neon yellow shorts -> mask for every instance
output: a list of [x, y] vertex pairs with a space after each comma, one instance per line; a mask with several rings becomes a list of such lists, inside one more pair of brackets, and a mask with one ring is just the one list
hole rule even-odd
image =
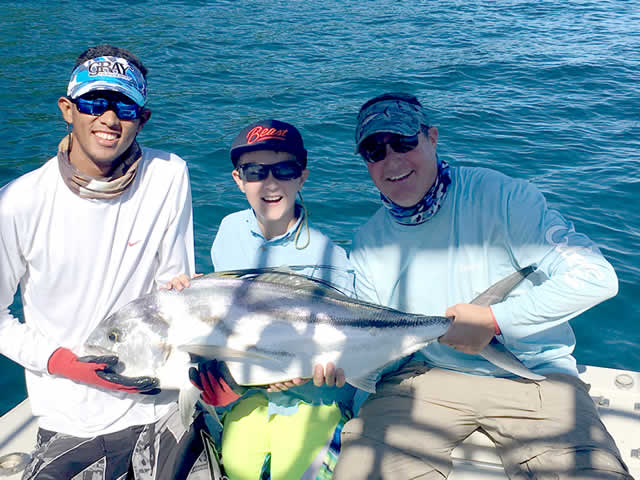
[[263, 395], [253, 395], [239, 402], [224, 418], [221, 452], [225, 471], [230, 480], [258, 480], [267, 453], [271, 453], [271, 480], [298, 480], [309, 467], [315, 458], [322, 453], [324, 447], [328, 444], [341, 417], [341, 413], [336, 404], [316, 406], [301, 403], [296, 413], [290, 416], [276, 415], [268, 416], [268, 401]]

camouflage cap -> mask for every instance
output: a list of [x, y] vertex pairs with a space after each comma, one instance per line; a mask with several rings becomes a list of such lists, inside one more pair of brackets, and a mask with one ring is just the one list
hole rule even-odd
[[376, 133], [391, 133], [406, 136], [416, 135], [420, 130], [421, 125], [428, 126], [428, 121], [422, 107], [415, 96], [403, 93], [387, 93], [374, 98], [365, 103], [358, 114], [355, 135], [355, 153], [358, 153], [361, 142], [366, 138]]

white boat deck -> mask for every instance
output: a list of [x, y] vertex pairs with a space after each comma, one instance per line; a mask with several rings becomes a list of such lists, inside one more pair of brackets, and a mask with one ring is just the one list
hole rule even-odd
[[[598, 406], [602, 419], [611, 433], [615, 438], [622, 455], [634, 478], [640, 479], [640, 372], [625, 371], [588, 366], [581, 368], [581, 377], [586, 383], [591, 384], [591, 395]], [[12, 453], [29, 453], [33, 447], [38, 423], [31, 414], [28, 398], [0, 419], [0, 479], [17, 480], [21, 478], [21, 471], [10, 473], [11, 468], [16, 462], [17, 456], [11, 456]], [[449, 480], [502, 480], [507, 478], [491, 441], [483, 433], [475, 432], [454, 451], [454, 470]]]

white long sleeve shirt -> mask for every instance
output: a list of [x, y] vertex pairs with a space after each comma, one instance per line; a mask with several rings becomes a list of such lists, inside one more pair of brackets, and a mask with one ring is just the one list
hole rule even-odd
[[[7, 184], [0, 191], [0, 352], [25, 367], [28, 392], [33, 412], [42, 428], [81, 437], [110, 433], [135, 425], [152, 423], [166, 413], [172, 400], [96, 388], [47, 373], [47, 362], [53, 351], [61, 346], [77, 352], [90, 333], [104, 317], [135, 298], [151, 291], [182, 272], [194, 272], [192, 212], [189, 179], [185, 162], [175, 155], [145, 148], [134, 183], [120, 197], [109, 200], [83, 199], [72, 192], [61, 179], [56, 156], [37, 169]], [[19, 285], [22, 297], [24, 324], [11, 315], [8, 308]]]

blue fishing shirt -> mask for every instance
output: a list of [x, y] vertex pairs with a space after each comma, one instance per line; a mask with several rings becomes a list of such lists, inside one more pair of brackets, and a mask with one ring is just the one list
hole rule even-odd
[[[451, 167], [452, 182], [440, 209], [433, 218], [419, 225], [399, 225], [383, 206], [356, 232], [349, 258], [356, 272], [356, 289], [358, 298], [413, 313], [444, 315], [447, 308], [459, 303], [469, 303], [491, 285], [523, 267], [535, 265], [538, 269], [511, 292], [505, 300], [491, 307], [501, 332], [497, 338], [529, 368], [540, 374], [559, 372], [577, 375], [576, 361], [572, 355], [575, 345], [575, 336], [569, 321], [582, 312], [615, 295], [618, 288], [617, 275], [594, 243], [584, 235], [576, 232], [574, 225], [548, 206], [542, 194], [532, 184], [483, 168]], [[477, 355], [466, 354], [434, 341], [412, 357], [431, 366], [474, 374], [506, 377], [512, 375]], [[403, 362], [397, 362], [383, 371], [393, 371]]]

